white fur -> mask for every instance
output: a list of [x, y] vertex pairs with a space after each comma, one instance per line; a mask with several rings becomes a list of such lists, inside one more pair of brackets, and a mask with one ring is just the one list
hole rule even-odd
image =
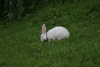
[[[68, 38], [70, 35], [67, 29], [63, 27], [59, 26], [55, 27], [54, 28], [49, 30], [47, 33], [47, 37], [46, 38], [46, 33], [47, 32], [43, 33], [43, 27], [42, 25], [42, 30], [41, 41], [46, 41], [48, 37], [48, 40], [50, 43], [51, 39], [56, 40], [60, 40], [66, 38]], [[43, 24], [45, 27], [46, 28], [45, 24]], [[46, 32], [46, 29], [45, 30]]]

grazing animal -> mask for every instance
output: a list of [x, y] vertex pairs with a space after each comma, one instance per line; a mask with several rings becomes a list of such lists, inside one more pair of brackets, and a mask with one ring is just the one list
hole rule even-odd
[[46, 33], [46, 27], [44, 23], [42, 27], [41, 42], [42, 41], [47, 41], [51, 42], [51, 39], [56, 40], [60, 40], [66, 38], [67, 38], [71, 35], [70, 34], [67, 29], [61, 26], [58, 26], [51, 29]]

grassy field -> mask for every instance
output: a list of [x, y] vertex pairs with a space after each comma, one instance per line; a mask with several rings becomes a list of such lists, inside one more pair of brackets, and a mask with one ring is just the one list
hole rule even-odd
[[[36, 10], [35, 14], [33, 14], [29, 16], [28, 15], [20, 20], [18, 21], [13, 21], [13, 23], [8, 23], [8, 21], [3, 21], [6, 22], [6, 26], [3, 22], [0, 21], [2, 23], [0, 26], [0, 67], [100, 67], [100, 0], [89, 0], [87, 1], [83, 1], [71, 3], [61, 4], [62, 3], [54, 4], [50, 4], [46, 7], [39, 9]], [[62, 26], [66, 28], [67, 28], [70, 33], [70, 37], [66, 40], [57, 41], [47, 42], [41, 42], [40, 38], [42, 31], [41, 32], [42, 24], [46, 23], [47, 31], [52, 28], [56, 26]], [[38, 5], [37, 9], [39, 7]]]

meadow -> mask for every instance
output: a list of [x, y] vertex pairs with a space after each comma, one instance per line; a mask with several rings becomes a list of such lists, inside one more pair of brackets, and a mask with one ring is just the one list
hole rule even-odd
[[[90, 0], [86, 1], [84, 0], [84, 1], [69, 3], [63, 3], [49, 4], [46, 6], [41, 7], [41, 9], [36, 9], [35, 13], [31, 15], [27, 15], [19, 20], [17, 21], [0, 21], [0, 67], [100, 67], [100, 0]], [[48, 42], [41, 42], [40, 37], [42, 32], [41, 30], [42, 28], [42, 24], [45, 24], [47, 29], [47, 31], [52, 28], [56, 26], [62, 26], [66, 28], [67, 28], [70, 33], [70, 37], [68, 39], [64, 40]], [[38, 6], [37, 7], [37, 8], [41, 6], [42, 5]]]

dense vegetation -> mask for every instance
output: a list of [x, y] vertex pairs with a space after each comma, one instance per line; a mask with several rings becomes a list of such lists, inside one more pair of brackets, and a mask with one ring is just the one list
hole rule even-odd
[[22, 17], [26, 15], [26, 14], [30, 14], [31, 12], [31, 14], [35, 13], [36, 10], [34, 9], [40, 9], [40, 7], [37, 8], [38, 4], [40, 6], [46, 5], [50, 3], [60, 3], [58, 2], [64, 3], [68, 3], [77, 1], [77, 2], [81, 0], [15, 0], [17, 1], [13, 0], [0, 0], [0, 19], [13, 19], [13, 20], [17, 19], [17, 20], [21, 18], [19, 17]]
[[[82, 0], [84, 1], [74, 2], [69, 2], [71, 3], [66, 2], [62, 3], [63, 2], [54, 3], [50, 3], [47, 5], [37, 5], [37, 8], [34, 14], [29, 15], [22, 18], [20, 16], [20, 20], [16, 21], [9, 20], [9, 21], [6, 20], [0, 21], [0, 67], [95, 67], [100, 67], [100, 0]], [[66, 28], [67, 28], [70, 33], [70, 37], [66, 40], [57, 41], [47, 42], [41, 42], [40, 38], [41, 32], [41, 28], [44, 23], [46, 24], [47, 30], [47, 31], [52, 28], [56, 26], [62, 26]]]

